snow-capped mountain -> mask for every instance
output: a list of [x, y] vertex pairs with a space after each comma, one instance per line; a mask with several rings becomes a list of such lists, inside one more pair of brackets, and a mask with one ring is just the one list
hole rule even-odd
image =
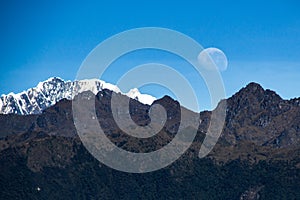
[[[76, 81], [65, 81], [60, 78], [52, 77], [45, 81], [41, 82], [35, 87], [22, 92], [17, 94], [11, 93], [4, 95], [0, 96], [0, 114], [7, 114], [12, 113], [24, 115], [41, 113], [45, 109], [53, 105], [64, 98], [72, 101], [73, 96], [72, 91], [76, 91], [79, 93], [85, 91], [91, 91], [95, 94], [104, 89], [108, 89], [117, 93], [122, 93], [121, 90], [116, 86], [98, 79], [91, 79]], [[156, 98], [146, 94], [142, 94], [135, 88], [126, 93], [123, 93], [129, 97], [137, 100], [145, 104], [151, 104]]]

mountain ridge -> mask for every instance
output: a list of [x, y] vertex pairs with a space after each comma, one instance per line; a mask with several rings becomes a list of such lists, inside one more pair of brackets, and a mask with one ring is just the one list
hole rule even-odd
[[156, 99], [150, 95], [146, 94], [141, 94], [137, 88], [133, 88], [127, 93], [122, 93], [118, 87], [114, 85], [98, 79], [91, 79], [71, 81], [65, 81], [58, 77], [51, 77], [46, 80], [38, 83], [36, 87], [30, 88], [25, 91], [16, 94], [12, 92], [6, 95], [2, 94], [0, 98], [0, 114], [6, 114], [13, 113], [23, 115], [34, 114], [38, 114], [63, 99], [72, 100], [75, 94], [81, 92], [90, 90], [95, 94], [104, 89], [108, 89], [113, 91], [117, 93], [121, 93], [126, 95], [131, 98], [138, 100], [142, 103], [147, 104], [151, 104]]
[[[143, 174], [132, 174], [117, 171], [106, 166], [94, 158], [86, 149], [78, 136], [74, 125], [72, 111], [72, 102], [64, 98], [41, 113], [32, 115], [0, 114], [0, 181], [0, 199], [141, 199], [273, 199], [300, 199], [300, 194], [298, 185], [300, 178], [300, 108], [297, 103], [298, 99], [290, 100], [282, 100], [273, 92], [265, 90], [254, 84], [249, 84], [227, 100], [227, 106], [226, 117], [223, 131], [217, 143], [209, 154], [205, 158], [199, 159], [198, 153], [201, 146], [211, 120], [212, 111], [204, 111], [200, 113], [200, 122], [195, 139], [190, 147], [180, 158], [170, 165], [157, 171]], [[95, 104], [96, 116], [86, 115], [92, 120], [97, 119], [107, 137], [118, 147], [131, 152], [138, 153], [152, 152], [163, 147], [171, 141], [176, 133], [181, 119], [181, 111], [185, 110], [178, 102], [167, 96], [152, 102], [164, 107], [167, 112], [167, 120], [163, 127], [156, 135], [149, 138], [138, 138], [130, 136], [118, 128], [112, 115], [111, 100], [112, 95], [116, 95], [122, 102], [129, 100], [129, 113], [133, 121], [140, 126], [148, 125], [151, 121], [149, 114], [150, 105], [146, 105], [121, 93], [115, 93], [108, 89], [102, 89], [95, 97]], [[188, 126], [183, 130], [186, 135], [196, 127], [190, 127], [189, 123], [193, 112], [186, 110], [183, 121]], [[80, 93], [84, 96], [94, 95], [91, 91]], [[118, 116], [122, 118], [124, 113], [120, 112]]]
[[[221, 136], [228, 143], [233, 145], [242, 140], [250, 141], [260, 146], [264, 145], [278, 147], [296, 145], [300, 143], [300, 108], [297, 103], [299, 99], [284, 100], [272, 90], [264, 89], [257, 83], [252, 82], [227, 99], [227, 107], [224, 128]], [[72, 113], [71, 102], [68, 100], [61, 100], [61, 101], [34, 116], [29, 115], [28, 117], [17, 116], [14, 114], [0, 114], [0, 122], [2, 125], [0, 132], [0, 136], [6, 136], [8, 132], [17, 133], [25, 132], [33, 127], [42, 129], [53, 123], [57, 125], [51, 125], [49, 130], [56, 132], [66, 132], [61, 135], [76, 135], [76, 131], [72, 119]], [[173, 118], [173, 124], [167, 127], [167, 131], [176, 132], [178, 125], [179, 115], [177, 110], [180, 103], [168, 96], [164, 97], [156, 100], [152, 103], [159, 103], [169, 110], [168, 118]], [[110, 98], [112, 91], [108, 89], [102, 89], [96, 96], [97, 102], [95, 104], [101, 107], [96, 111], [100, 113], [98, 117], [102, 118], [101, 113], [108, 117], [109, 110], [106, 109], [110, 106]], [[131, 108], [132, 111], [142, 109], [143, 111], [135, 117], [131, 116], [133, 118], [144, 121], [142, 124], [149, 120], [148, 112], [150, 105], [139, 104], [139, 100], [131, 99], [131, 102], [135, 102]], [[200, 113], [200, 125], [198, 128], [199, 131], [205, 133], [210, 122], [211, 111], [204, 111]], [[63, 124], [60, 131], [57, 127], [59, 123]], [[190, 118], [183, 121], [188, 126]], [[187, 119], [191, 116], [191, 114], [187, 114]], [[108, 119], [104, 123], [110, 123]], [[103, 99], [103, 95], [108, 97]], [[53, 118], [57, 121], [54, 123]], [[189, 111], [186, 113], [194, 113]], [[67, 126], [67, 129], [62, 128]]]

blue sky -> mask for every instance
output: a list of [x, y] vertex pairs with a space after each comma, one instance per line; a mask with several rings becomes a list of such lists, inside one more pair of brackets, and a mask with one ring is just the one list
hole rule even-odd
[[[34, 86], [39, 82], [53, 76], [57, 76], [73, 81], [82, 62], [89, 52], [99, 43], [113, 35], [129, 29], [141, 27], [163, 27], [179, 31], [193, 38], [205, 48], [210, 47], [216, 47], [224, 51], [229, 61], [228, 69], [222, 73], [227, 96], [230, 96], [251, 81], [259, 82], [263, 87], [272, 89], [285, 98], [291, 98], [300, 96], [300, 34], [300, 3], [296, 1], [181, 1], [88, 1], [26, 1], [1, 1], [0, 12], [0, 51], [1, 55], [0, 64], [0, 93], [19, 92]], [[152, 61], [160, 62], [164, 60], [177, 66], [181, 63], [173, 57], [151, 52], [129, 56], [125, 62], [118, 62], [128, 70], [131, 64], [130, 59], [137, 63]], [[122, 70], [117, 67], [104, 77], [106, 81], [114, 83]], [[141, 90], [159, 97], [169, 91], [146, 87]], [[202, 100], [203, 107], [208, 109], [208, 100]], [[201, 85], [199, 93], [206, 93]], [[190, 79], [194, 84], [198, 84], [196, 79]]]

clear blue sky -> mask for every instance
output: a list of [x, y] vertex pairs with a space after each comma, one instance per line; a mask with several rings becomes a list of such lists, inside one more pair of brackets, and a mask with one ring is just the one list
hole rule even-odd
[[[188, 35], [196, 40], [204, 47], [217, 47], [224, 51], [229, 61], [228, 69], [222, 73], [227, 95], [231, 95], [251, 81], [257, 82], [266, 88], [271, 88], [285, 98], [300, 97], [300, 5], [299, 1], [201, 1], [96, 1], [92, 2], [80, 1], [0, 1], [0, 51], [1, 55], [0, 64], [0, 93], [19, 92], [34, 86], [39, 82], [53, 76], [58, 76], [66, 79], [73, 80], [82, 61], [95, 46], [105, 39], [124, 30], [140, 27], [151, 26], [163, 27], [173, 29]], [[152, 52], [133, 55], [133, 59], [142, 60], [139, 62], [167, 59], [172, 63], [172, 56], [164, 55], [157, 55]], [[114, 82], [118, 76], [118, 70], [112, 71], [111, 75], [105, 77], [105, 81]], [[164, 91], [152, 90], [152, 95], [161, 96]], [[151, 88], [144, 87], [143, 92], [150, 92]], [[126, 62], [119, 64], [126, 66]]]

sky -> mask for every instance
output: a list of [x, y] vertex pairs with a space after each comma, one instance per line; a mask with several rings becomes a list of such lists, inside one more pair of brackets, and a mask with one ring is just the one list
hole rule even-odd
[[[226, 71], [221, 72], [227, 97], [232, 95], [250, 82], [257, 82], [265, 88], [273, 89], [283, 98], [288, 99], [300, 96], [300, 5], [299, 1], [286, 0], [282, 1], [161, 1], [154, 0], [148, 1], [24, 1], [10, 0], [12, 1], [1, 1], [0, 6], [0, 94], [17, 93], [35, 86], [41, 81], [53, 76], [57, 76], [67, 80], [74, 80], [78, 70], [86, 56], [100, 43], [106, 39], [120, 32], [135, 28], [146, 27], [162, 27], [182, 32], [195, 40], [205, 48], [216, 47], [220, 49], [226, 54], [228, 61], [228, 67]], [[121, 75], [135, 65], [150, 62], [166, 63], [171, 66], [188, 68], [185, 62], [176, 56], [157, 51], [147, 50], [143, 52], [134, 52], [116, 61], [112, 67], [102, 79], [115, 84]], [[208, 93], [201, 77], [197, 79], [190, 70], [182, 71], [195, 87], [201, 101], [200, 107], [210, 109]], [[172, 91], [154, 86], [144, 86], [140, 91], [159, 97], [169, 93], [172, 97]]]

